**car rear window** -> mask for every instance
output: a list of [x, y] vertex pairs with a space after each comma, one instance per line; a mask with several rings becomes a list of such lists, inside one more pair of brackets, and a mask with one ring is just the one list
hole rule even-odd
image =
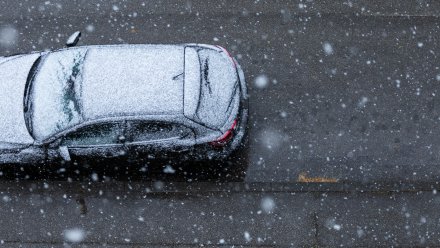
[[239, 90], [238, 85], [237, 73], [230, 58], [223, 53], [216, 50], [208, 49], [203, 49], [198, 52], [200, 61], [201, 79], [200, 94], [199, 105], [197, 109], [196, 114], [200, 121], [213, 128], [221, 128], [230, 115], [235, 103], [234, 99], [235, 99]]

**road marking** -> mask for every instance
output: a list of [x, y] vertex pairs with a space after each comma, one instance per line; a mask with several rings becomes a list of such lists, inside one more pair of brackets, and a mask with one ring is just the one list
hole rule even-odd
[[308, 178], [307, 173], [303, 172], [299, 174], [298, 178], [298, 182], [305, 182], [322, 183], [334, 183], [338, 182], [338, 179], [334, 178], [318, 177], [309, 177]]

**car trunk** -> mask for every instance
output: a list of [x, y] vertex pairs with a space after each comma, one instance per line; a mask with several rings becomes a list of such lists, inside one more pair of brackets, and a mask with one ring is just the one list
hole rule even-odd
[[213, 129], [222, 129], [223, 126], [227, 126], [227, 122], [230, 121], [230, 116], [235, 116], [238, 110], [239, 98], [239, 84], [235, 66], [230, 57], [223, 50], [205, 49], [201, 49], [196, 52], [194, 47], [185, 49], [185, 102], [185, 115], [196, 121], [198, 121]]

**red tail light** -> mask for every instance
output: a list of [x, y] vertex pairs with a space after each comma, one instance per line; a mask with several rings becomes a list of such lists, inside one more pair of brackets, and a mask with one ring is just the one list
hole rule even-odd
[[236, 129], [237, 121], [235, 119], [230, 129], [225, 132], [224, 134], [214, 141], [213, 141], [209, 143], [211, 146], [218, 147], [222, 147], [224, 146], [233, 138], [234, 134], [234, 130]]

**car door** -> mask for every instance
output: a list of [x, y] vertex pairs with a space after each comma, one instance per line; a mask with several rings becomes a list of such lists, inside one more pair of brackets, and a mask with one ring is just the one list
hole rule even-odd
[[44, 148], [39, 146], [30, 145], [22, 144], [16, 144], [0, 142], [0, 164], [16, 163], [19, 164], [32, 164], [37, 163], [44, 162], [46, 154]]
[[127, 122], [126, 132], [127, 136], [127, 140], [126, 144], [128, 151], [130, 157], [147, 158], [167, 158], [171, 155], [174, 155], [183, 151], [190, 150], [195, 143], [195, 136], [193, 130], [189, 127], [180, 124], [160, 121], [151, 121], [133, 120]]
[[[120, 157], [126, 154], [126, 150], [124, 144], [124, 124], [121, 120], [117, 122], [113, 122], [93, 124], [79, 128], [78, 129], [67, 134], [63, 137], [61, 142], [60, 147], [66, 149], [61, 149], [59, 150], [67, 152], [71, 160], [82, 159], [90, 159], [111, 158]], [[63, 157], [67, 157], [65, 153]]]

